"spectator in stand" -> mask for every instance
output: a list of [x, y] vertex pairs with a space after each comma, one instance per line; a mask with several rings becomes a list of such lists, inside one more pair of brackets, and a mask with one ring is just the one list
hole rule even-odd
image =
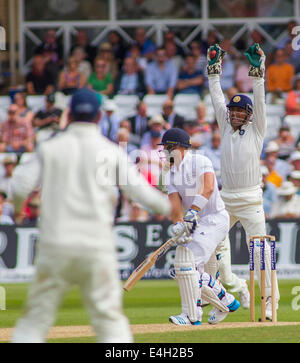
[[137, 147], [132, 143], [131, 142], [130, 137], [130, 133], [128, 130], [128, 129], [120, 127], [117, 133], [116, 142], [119, 146], [125, 150], [129, 155], [130, 156], [134, 154], [133, 152], [137, 150]]
[[4, 191], [0, 190], [0, 225], [13, 225], [14, 223], [13, 219], [9, 216], [10, 215], [5, 214], [6, 194]]
[[109, 32], [108, 37], [108, 42], [110, 43], [114, 55], [114, 59], [115, 59], [118, 66], [118, 69], [121, 70], [123, 65], [123, 62], [126, 56], [127, 48], [122, 38], [119, 33], [115, 30], [113, 30]]
[[289, 160], [288, 160], [291, 170], [291, 171], [296, 170], [300, 171], [300, 151], [294, 151], [290, 156]]
[[4, 175], [0, 177], [0, 190], [4, 192], [6, 196], [6, 198], [5, 198], [8, 202], [12, 202], [13, 200], [12, 179], [13, 173], [17, 164], [17, 156], [12, 154], [7, 156], [3, 159]]
[[148, 131], [149, 131], [149, 124], [150, 117], [148, 117], [147, 112], [147, 106], [145, 102], [141, 101], [137, 104], [137, 110], [136, 115], [130, 117], [128, 121], [130, 122], [131, 128], [131, 133], [133, 134], [136, 141], [136, 146], [140, 146], [143, 135]]
[[151, 184], [157, 185], [162, 168], [162, 162], [160, 154], [163, 150], [163, 146], [159, 145], [162, 139], [161, 132], [154, 130], [150, 130], [150, 142], [142, 145], [141, 149], [142, 153], [141, 164], [140, 163], [141, 170], [147, 170], [152, 177]]
[[294, 137], [291, 133], [290, 128], [287, 124], [283, 124], [279, 129], [278, 133], [278, 137], [274, 140], [278, 145], [279, 147], [278, 154], [278, 158], [283, 160], [287, 160], [292, 152], [295, 150], [295, 145], [294, 147], [295, 141]]
[[166, 52], [166, 56], [168, 61], [173, 61], [175, 64], [178, 72], [180, 72], [180, 71], [183, 66], [184, 60], [183, 62], [183, 57], [177, 53], [177, 48], [175, 43], [170, 41], [166, 41], [164, 45], [164, 48]]
[[220, 43], [220, 39], [219, 39], [216, 31], [212, 29], [212, 30], [209, 31], [205, 40], [202, 41], [203, 47], [203, 54], [207, 54], [207, 51], [209, 47], [215, 45], [213, 44], [218, 44]]
[[195, 59], [193, 55], [187, 55], [185, 58], [185, 64], [183, 70], [179, 75], [177, 84], [176, 89], [179, 94], [195, 94], [202, 95], [204, 83], [204, 77], [202, 72], [196, 70], [195, 63]]
[[22, 225], [25, 226], [36, 226], [38, 223], [40, 215], [40, 197], [36, 195], [29, 199], [27, 204], [28, 212], [26, 216], [24, 218], [22, 222]]
[[212, 127], [211, 123], [207, 120], [207, 108], [205, 103], [201, 101], [197, 104], [196, 111], [196, 120], [198, 124], [199, 131], [201, 132], [203, 138], [203, 142], [202, 146], [206, 145], [210, 142], [212, 134]]
[[178, 76], [178, 72], [175, 63], [172, 61], [167, 61], [165, 49], [163, 48], [158, 48], [156, 51], [156, 60], [147, 65], [145, 73], [145, 81], [147, 88], [147, 94], [167, 94], [170, 99], [173, 99], [175, 89], [177, 82]]
[[264, 160], [265, 164], [269, 169], [269, 173], [268, 180], [273, 183], [278, 187], [281, 185], [282, 181], [285, 181], [291, 170], [291, 167], [287, 161], [278, 158], [279, 146], [273, 139], [267, 145], [264, 150], [266, 156]]
[[114, 90], [113, 85], [114, 80], [111, 74], [112, 73], [107, 72], [107, 62], [100, 58], [96, 58], [94, 67], [95, 69], [93, 73], [90, 76], [87, 83], [89, 88], [104, 95], [112, 95]]
[[300, 73], [293, 78], [293, 88], [292, 90], [288, 92], [286, 100], [286, 114], [289, 115], [300, 115]]
[[32, 125], [32, 122], [34, 115], [33, 111], [29, 108], [28, 109], [26, 98], [27, 100], [27, 96], [25, 92], [17, 92], [14, 96], [14, 102], [18, 107], [17, 116], [18, 114], [19, 121], [24, 123], [27, 124]]
[[124, 61], [123, 68], [118, 74], [115, 80], [114, 87], [114, 92], [116, 96], [116, 94], [127, 95], [138, 95], [141, 100], [146, 93], [146, 89], [144, 81], [144, 76], [143, 72], [138, 70], [138, 67], [134, 58], [126, 57]]
[[102, 134], [110, 140], [116, 143], [119, 127], [120, 129], [120, 124], [122, 120], [120, 116], [118, 115], [117, 111], [117, 107], [116, 103], [112, 100], [106, 100], [103, 107], [104, 112], [102, 112], [102, 114], [101, 118], [99, 122], [99, 126]]
[[223, 60], [223, 66], [222, 75], [220, 79], [221, 86], [224, 91], [226, 91], [234, 86], [236, 70], [235, 71], [236, 67], [234, 59], [235, 53], [232, 46], [230, 39], [223, 39], [219, 46], [227, 52]]
[[249, 70], [249, 64], [245, 62], [245, 57], [240, 57], [235, 76], [235, 83], [237, 87], [237, 92], [235, 93], [247, 93], [252, 92], [253, 88], [253, 78], [248, 76]]
[[149, 217], [148, 213], [139, 203], [131, 202], [129, 205], [129, 209], [128, 213], [117, 219], [119, 223], [130, 222], [144, 222], [148, 221]]
[[87, 56], [86, 57], [87, 60], [89, 61], [91, 65], [93, 65], [97, 55], [97, 48], [89, 44], [89, 41], [87, 33], [83, 30], [78, 30], [76, 37], [75, 43], [71, 50], [72, 53], [74, 49], [74, 48], [78, 47], [78, 46], [83, 48], [84, 49]]
[[50, 29], [46, 32], [44, 41], [41, 45], [36, 48], [35, 54], [40, 54], [42, 55], [44, 51], [51, 52], [51, 60], [55, 63], [59, 65], [60, 68], [63, 64], [63, 48], [61, 44], [58, 40], [56, 35], [56, 31], [54, 29]]
[[297, 195], [299, 195], [300, 197], [300, 170], [293, 170], [289, 176], [288, 180], [292, 182], [297, 189]]
[[0, 141], [0, 152], [12, 152], [16, 153], [33, 152], [33, 129], [31, 125], [20, 122], [17, 114], [18, 110], [18, 106], [13, 104], [8, 108], [8, 113], [7, 120], [1, 124]]
[[127, 55], [129, 57], [133, 58], [136, 62], [140, 71], [145, 72], [147, 65], [147, 60], [145, 57], [141, 56], [141, 52], [139, 46], [136, 44], [132, 44], [129, 48]]
[[222, 185], [221, 180], [221, 136], [219, 131], [215, 131], [212, 135], [210, 144], [203, 147], [201, 149], [206, 157], [208, 157], [211, 161], [217, 178], [218, 184], [220, 190]]
[[166, 121], [165, 128], [167, 129], [172, 127], [175, 128], [183, 128], [184, 119], [185, 118], [178, 114], [174, 111], [174, 104], [173, 100], [169, 99], [163, 103], [162, 111], [162, 116], [165, 121]]
[[54, 61], [52, 56], [53, 54], [52, 52], [46, 49], [44, 49], [42, 54], [41, 54], [44, 59], [45, 65], [45, 69], [51, 76], [54, 81], [55, 86], [56, 85], [61, 68], [61, 67], [58, 62]]
[[194, 56], [195, 60], [195, 69], [198, 71], [202, 72], [202, 74], [206, 74], [207, 57], [202, 53], [201, 46], [199, 42], [197, 41], [192, 41], [190, 44], [190, 54], [192, 54]]
[[107, 70], [112, 76], [115, 80], [115, 78], [119, 70], [119, 67], [117, 62], [114, 56], [114, 54], [112, 46], [109, 42], [105, 42], [100, 45], [98, 53], [97, 58], [103, 59], [107, 64]]
[[287, 62], [293, 65], [294, 69], [295, 69], [295, 73], [299, 73], [300, 71], [300, 51], [298, 50], [294, 50], [292, 40], [289, 40], [286, 44], [284, 48], [283, 48], [285, 53], [287, 57]]
[[176, 54], [182, 56], [180, 57], [184, 57], [185, 56], [185, 52], [182, 46], [176, 44], [176, 37], [175, 33], [171, 30], [169, 29], [164, 33], [163, 40], [163, 46], [165, 46], [167, 42], [168, 43], [172, 43], [175, 45], [176, 49]]
[[261, 166], [262, 180], [263, 200], [263, 206], [266, 217], [267, 218], [269, 218], [271, 214], [273, 204], [277, 201], [277, 189], [275, 185], [267, 180], [269, 175], [269, 169], [264, 165]]
[[75, 47], [72, 52], [72, 56], [74, 57], [78, 64], [78, 71], [84, 75], [87, 81], [92, 72], [92, 67], [89, 61], [87, 60], [86, 59], [87, 56], [85, 51], [83, 47]]
[[293, 66], [286, 61], [286, 55], [282, 49], [276, 49], [274, 57], [274, 63], [267, 67], [266, 78], [267, 90], [270, 92], [287, 92], [291, 90], [292, 86], [292, 80], [294, 76], [295, 71]]
[[26, 90], [29, 95], [46, 95], [54, 91], [54, 85], [55, 81], [51, 73], [45, 69], [45, 60], [42, 55], [35, 55], [33, 58], [32, 68], [31, 72], [28, 73], [26, 77]]
[[160, 133], [160, 137], [162, 138], [165, 131], [166, 120], [161, 116], [163, 115], [156, 115], [151, 118], [148, 124], [149, 124], [149, 131], [146, 132], [143, 136], [141, 143], [141, 147], [142, 149], [151, 145], [151, 132], [155, 131]]
[[55, 94], [51, 94], [46, 97], [46, 107], [38, 111], [34, 117], [33, 122], [33, 126], [36, 131], [36, 142], [38, 143], [45, 140], [52, 136], [54, 132], [55, 132], [59, 129], [59, 125], [60, 119], [62, 115], [62, 110], [56, 107], [55, 106]]
[[281, 188], [279, 188], [278, 193], [278, 199], [273, 205], [271, 214], [271, 218], [300, 218], [300, 197], [297, 193], [297, 189], [291, 181], [287, 181], [282, 184]]
[[275, 157], [271, 155], [267, 155], [267, 156], [264, 161], [264, 165], [268, 168], [268, 172], [267, 181], [273, 184], [276, 188], [280, 188], [283, 182], [283, 178], [278, 172], [275, 168], [276, 160], [276, 158]]
[[199, 130], [198, 124], [196, 120], [185, 120], [183, 125], [183, 129], [190, 137], [191, 145], [192, 149], [197, 150], [203, 145], [203, 138]]
[[293, 20], [288, 23], [287, 28], [287, 33], [288, 33], [287, 37], [282, 40], [279, 44], [278, 46], [280, 49], [284, 49], [288, 57], [288, 62], [290, 62], [295, 67], [295, 71], [296, 73], [300, 72], [300, 49], [295, 50], [292, 46], [293, 41], [297, 35], [299, 33], [295, 32], [293, 34], [293, 28], [300, 25], [294, 20]]
[[134, 44], [138, 45], [140, 49], [141, 53], [141, 56], [146, 58], [148, 61], [152, 61], [156, 50], [156, 46], [155, 43], [150, 40], [146, 35], [146, 30], [143, 28], [139, 27], [135, 29], [134, 38]]
[[58, 86], [58, 90], [62, 92], [66, 95], [72, 95], [78, 90], [84, 87], [86, 82], [86, 78], [84, 74], [79, 71], [78, 66], [79, 68], [79, 64], [78, 62], [74, 56], [70, 56], [68, 59], [67, 66], [64, 70], [61, 71], [59, 78]]

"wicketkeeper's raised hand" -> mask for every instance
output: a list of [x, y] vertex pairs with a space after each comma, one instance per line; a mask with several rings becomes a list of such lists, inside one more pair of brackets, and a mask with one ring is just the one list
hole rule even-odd
[[219, 44], [215, 44], [208, 49], [207, 54], [207, 59], [208, 63], [207, 68], [207, 75], [220, 75], [222, 72], [222, 63], [223, 59], [226, 54], [226, 51], [220, 48]]
[[258, 43], [256, 43], [251, 46], [248, 49], [245, 53], [245, 55], [250, 63], [249, 76], [254, 77], [263, 78], [265, 74], [265, 60], [266, 58], [264, 53]]

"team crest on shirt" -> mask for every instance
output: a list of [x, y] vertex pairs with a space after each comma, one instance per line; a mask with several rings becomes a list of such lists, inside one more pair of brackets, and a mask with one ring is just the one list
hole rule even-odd
[[241, 98], [240, 96], [237, 96], [233, 98], [233, 102], [237, 103], [240, 102]]

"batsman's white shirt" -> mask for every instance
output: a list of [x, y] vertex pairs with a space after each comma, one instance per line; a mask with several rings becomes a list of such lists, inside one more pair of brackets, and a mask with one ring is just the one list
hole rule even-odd
[[173, 193], [179, 193], [182, 200], [182, 204], [185, 211], [189, 209], [193, 203], [195, 196], [202, 193], [203, 187], [203, 177], [205, 173], [213, 173], [215, 180], [213, 192], [204, 208], [199, 212], [200, 218], [199, 224], [193, 235], [193, 241], [185, 246], [193, 251], [196, 267], [200, 273], [204, 272], [204, 266], [209, 260], [213, 254], [216, 248], [225, 238], [229, 230], [229, 216], [225, 209], [225, 206], [218, 189], [218, 185], [214, 171], [213, 165], [209, 159], [200, 153], [188, 151], [178, 168], [174, 165], [166, 175], [165, 180], [166, 185], [169, 195]]
[[[166, 186], [169, 194], [178, 192], [182, 200], [183, 207], [186, 212], [191, 206], [197, 194], [202, 194], [203, 188], [203, 177], [205, 173], [212, 173], [215, 175], [214, 169], [211, 161], [205, 156], [199, 152], [187, 151], [183, 159], [178, 168], [174, 164], [166, 176], [165, 179]], [[200, 212], [200, 217], [211, 214], [217, 213], [225, 209], [225, 205], [220, 196], [218, 188], [218, 184], [215, 176], [214, 190], [207, 204]]]

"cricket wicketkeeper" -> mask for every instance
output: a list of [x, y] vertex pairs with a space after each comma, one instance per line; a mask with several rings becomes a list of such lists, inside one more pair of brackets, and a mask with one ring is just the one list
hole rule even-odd
[[[207, 57], [208, 61], [207, 72], [211, 97], [221, 135], [221, 174], [222, 186], [221, 195], [230, 216], [230, 228], [239, 220], [246, 232], [248, 247], [250, 238], [257, 235], [262, 236], [266, 235], [265, 217], [263, 205], [261, 182], [260, 158], [267, 126], [264, 83], [265, 65], [265, 54], [258, 44], [253, 45], [245, 52], [250, 64], [249, 76], [253, 77], [254, 85], [253, 89], [254, 105], [248, 96], [241, 94], [234, 95], [227, 106], [220, 84], [220, 77], [222, 70], [222, 61], [226, 53], [216, 44], [208, 49]], [[266, 249], [266, 317], [272, 320], [271, 291], [271, 276], [269, 245]], [[229, 248], [220, 248], [223, 255], [221, 260], [220, 279], [230, 283], [231, 273], [230, 265], [222, 266], [222, 261], [228, 260], [225, 255]], [[258, 245], [255, 249], [255, 267], [257, 275], [260, 275], [259, 258], [259, 250]], [[277, 288], [277, 302], [279, 299], [279, 293]]]

